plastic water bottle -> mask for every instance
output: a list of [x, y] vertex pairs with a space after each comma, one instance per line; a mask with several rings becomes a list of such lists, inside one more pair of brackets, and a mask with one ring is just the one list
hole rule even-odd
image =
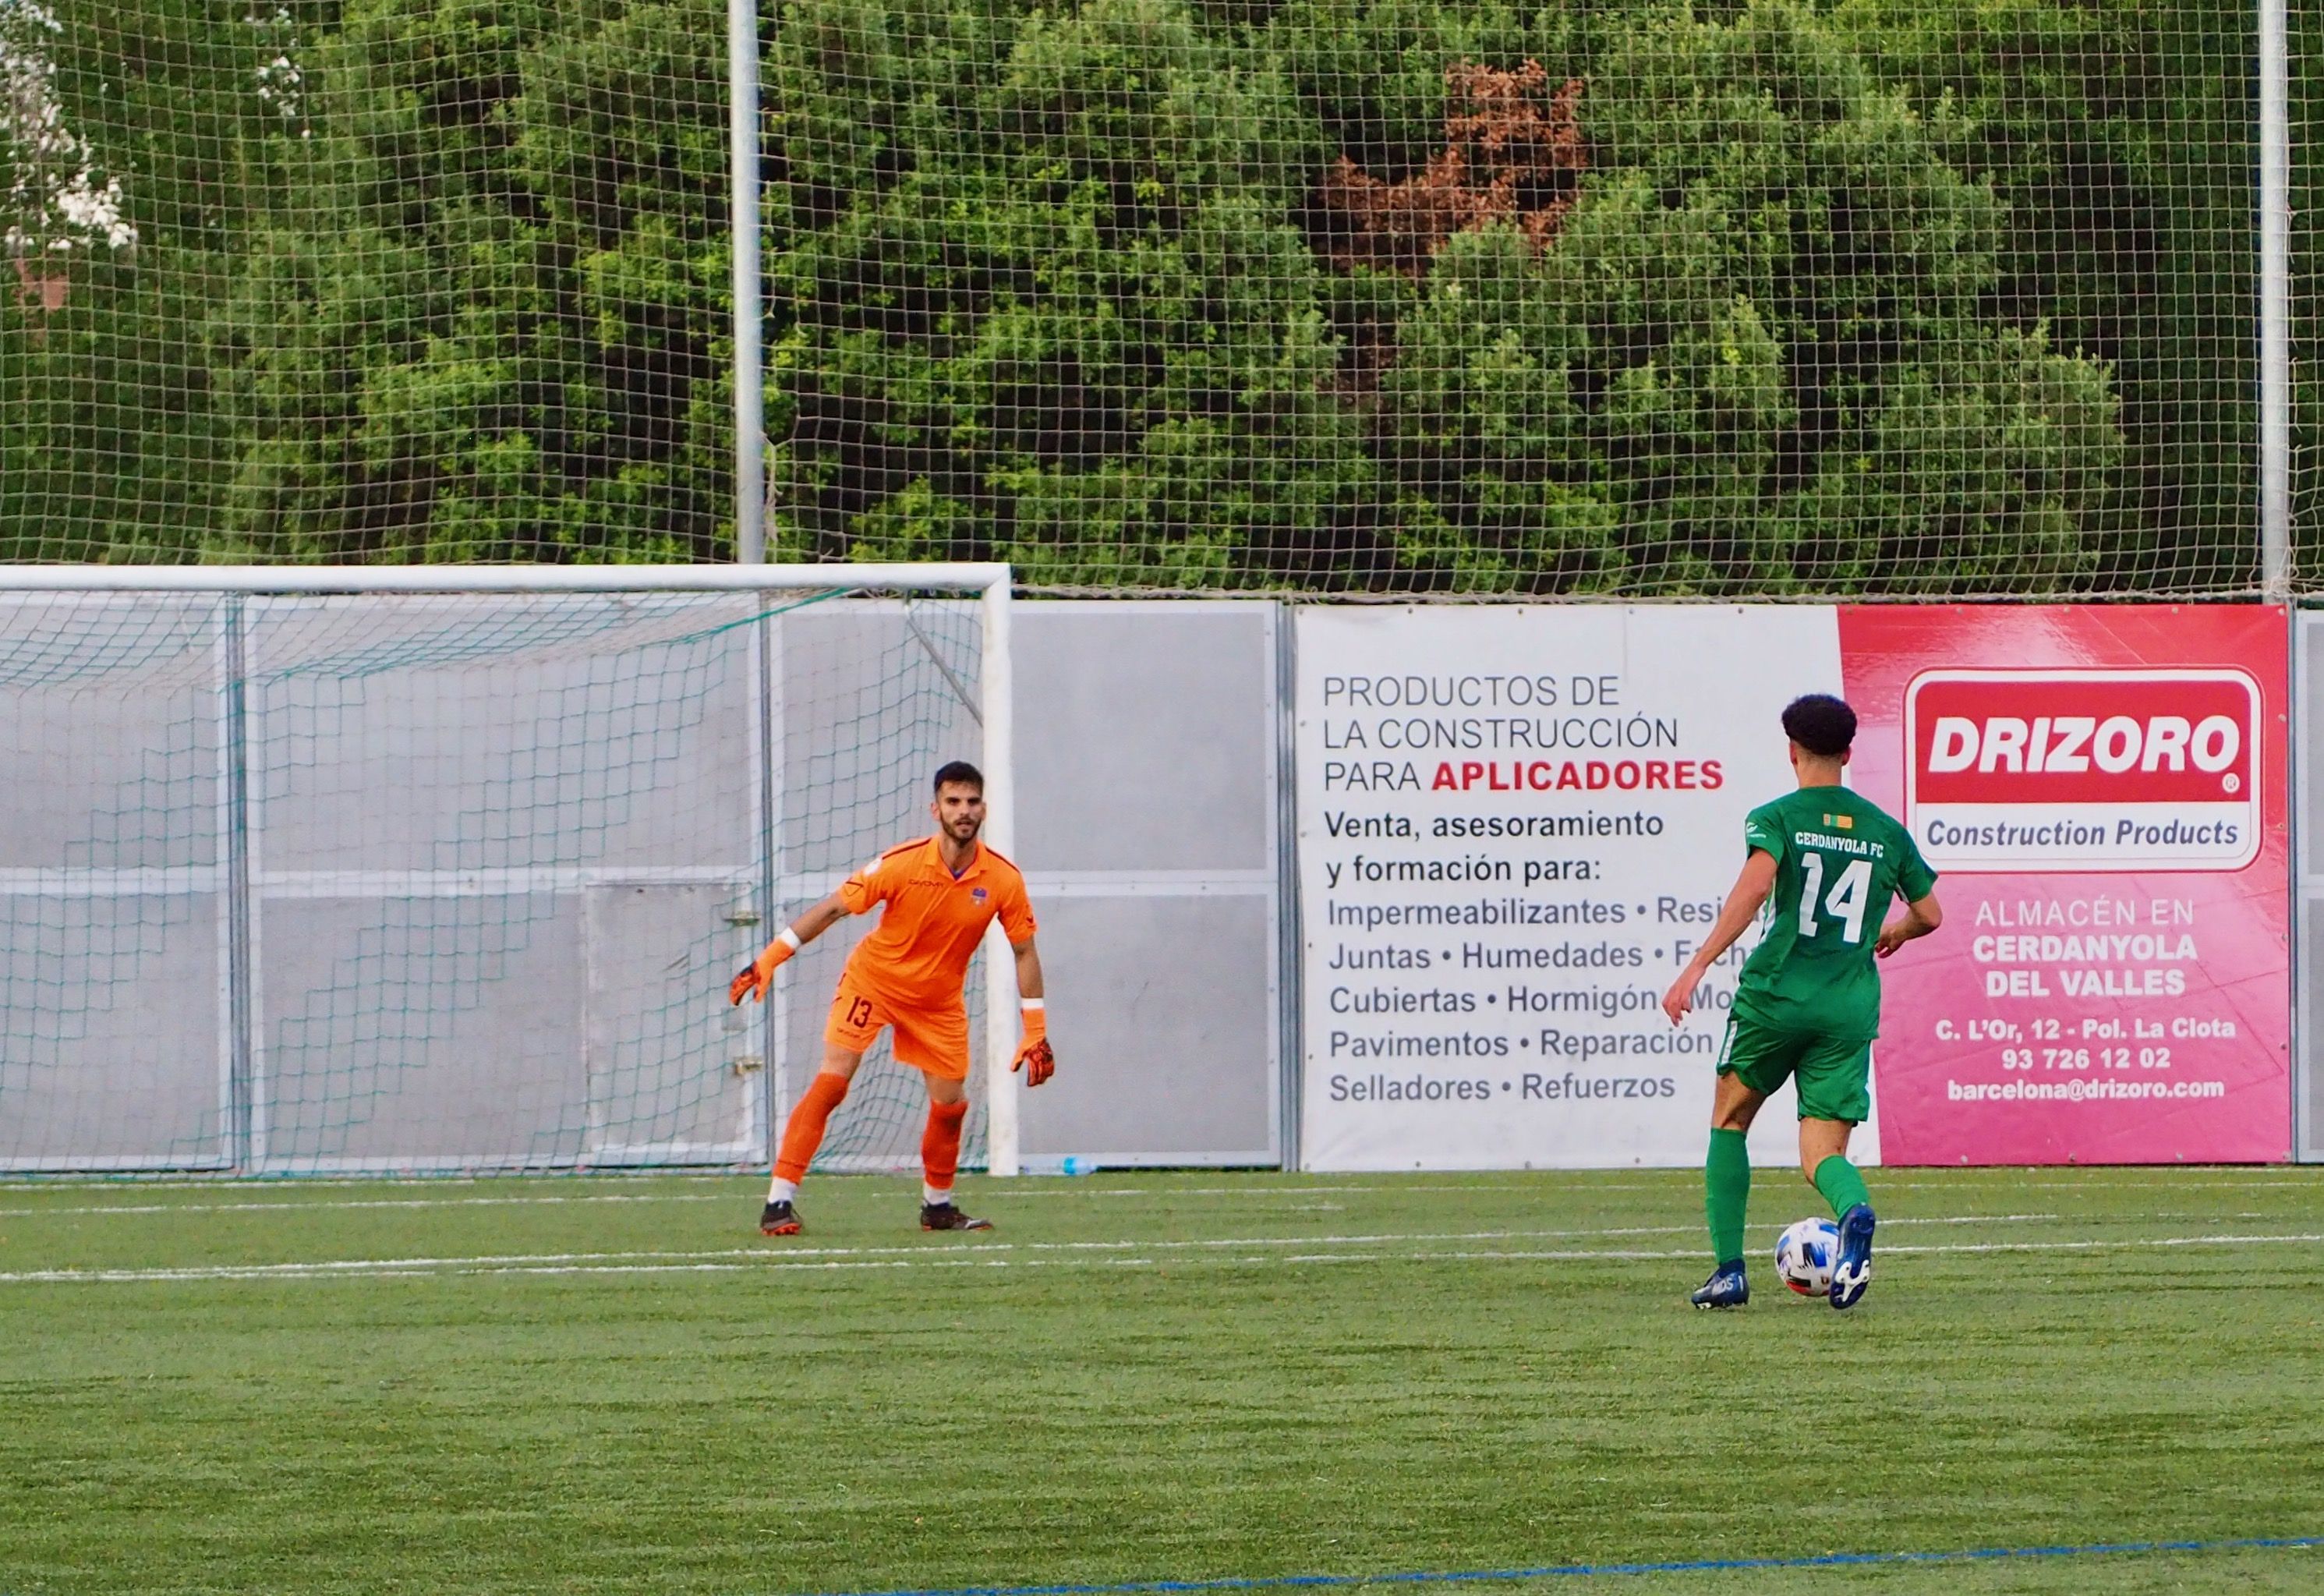
[[1027, 1175], [1050, 1175], [1072, 1176], [1092, 1175], [1098, 1171], [1099, 1166], [1093, 1158], [1078, 1155], [1030, 1155], [1020, 1159], [1020, 1169]]

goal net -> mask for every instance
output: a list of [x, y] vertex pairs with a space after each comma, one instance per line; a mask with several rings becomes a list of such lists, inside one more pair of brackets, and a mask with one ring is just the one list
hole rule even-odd
[[[0, 582], [0, 736], [15, 754], [0, 813], [0, 1167], [17, 1171], [415, 1172], [763, 1163], [772, 1127], [816, 1066], [825, 1003], [861, 921], [849, 921], [792, 963], [767, 1006], [729, 1007], [726, 983], [778, 927], [873, 853], [925, 829], [929, 774], [954, 757], [986, 767], [998, 826], [1006, 824], [1005, 567], [837, 567], [258, 572], [17, 570]], [[916, 1158], [925, 1095], [881, 1048], [832, 1130], [825, 1158], [835, 1167], [897, 1166]], [[980, 1042], [965, 1158], [984, 1163], [991, 1123]]]

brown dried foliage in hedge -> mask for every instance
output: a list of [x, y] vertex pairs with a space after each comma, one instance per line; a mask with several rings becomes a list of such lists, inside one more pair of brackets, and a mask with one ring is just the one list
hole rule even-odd
[[1416, 175], [1392, 183], [1371, 176], [1343, 153], [1323, 180], [1319, 197], [1326, 219], [1326, 257], [1342, 272], [1367, 264], [1417, 278], [1425, 274], [1435, 253], [1452, 235], [1501, 220], [1514, 224], [1538, 253], [1554, 237], [1574, 204], [1577, 177], [1589, 164], [1576, 110], [1584, 85], [1572, 78], [1544, 102], [1548, 76], [1538, 61], [1530, 60], [1514, 71], [1460, 61], [1446, 69], [1445, 147]]

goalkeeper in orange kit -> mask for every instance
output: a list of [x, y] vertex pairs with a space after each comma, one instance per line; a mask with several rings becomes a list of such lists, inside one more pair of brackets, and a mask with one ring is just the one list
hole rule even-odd
[[970, 1044], [963, 990], [967, 966], [989, 924], [998, 917], [1015, 955], [1024, 1037], [1010, 1069], [1023, 1068], [1031, 1087], [1046, 1082], [1055, 1068], [1046, 1029], [1041, 966], [1035, 946], [1036, 925], [1020, 871], [978, 840], [985, 817], [982, 776], [973, 766], [954, 761], [936, 771], [931, 811], [939, 827], [934, 836], [888, 850], [787, 927], [730, 983], [730, 1002], [765, 997], [777, 966], [842, 918], [885, 904], [880, 921], [850, 954], [828, 1019], [821, 1069], [793, 1109], [781, 1139], [760, 1229], [768, 1235], [798, 1235], [803, 1227], [795, 1203], [798, 1187], [862, 1060], [883, 1028], [893, 1027], [896, 1059], [922, 1071], [931, 1105], [922, 1144], [924, 1179], [921, 1228], [932, 1231], [987, 1231], [991, 1222], [966, 1215], [951, 1196], [967, 1103]]

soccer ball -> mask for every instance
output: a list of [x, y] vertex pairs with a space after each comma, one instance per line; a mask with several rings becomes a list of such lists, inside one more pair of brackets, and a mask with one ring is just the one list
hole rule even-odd
[[1778, 1275], [1794, 1292], [1805, 1296], [1824, 1296], [1829, 1292], [1840, 1241], [1837, 1226], [1829, 1219], [1815, 1217], [1794, 1222], [1782, 1232], [1775, 1246], [1775, 1265]]

